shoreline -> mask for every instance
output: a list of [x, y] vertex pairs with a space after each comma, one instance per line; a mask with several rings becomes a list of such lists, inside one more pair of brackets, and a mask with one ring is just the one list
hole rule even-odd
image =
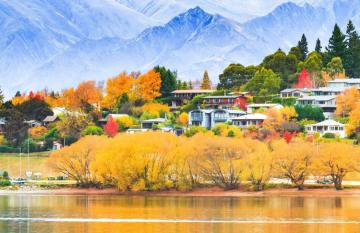
[[173, 190], [167, 191], [139, 192], [121, 192], [114, 188], [102, 189], [89, 188], [85, 189], [77, 188], [59, 188], [57, 189], [49, 189], [27, 190], [0, 190], [0, 195], [25, 195], [23, 194], [32, 195], [82, 195], [97, 196], [101, 195], [124, 196], [133, 196], [166, 197], [360, 197], [360, 189], [356, 188], [346, 189], [339, 191], [332, 188], [307, 188], [301, 192], [295, 188], [279, 188], [266, 190], [257, 192], [253, 191], [233, 190], [225, 191], [219, 188], [201, 188], [191, 191], [177, 191]]

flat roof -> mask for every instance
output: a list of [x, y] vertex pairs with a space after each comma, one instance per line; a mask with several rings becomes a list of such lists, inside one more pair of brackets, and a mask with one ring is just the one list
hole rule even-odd
[[359, 78], [355, 79], [348, 78], [344, 79], [337, 79], [329, 81], [327, 82], [330, 83], [356, 83], [360, 84], [360, 80]]
[[162, 123], [166, 121], [166, 119], [164, 118], [157, 118], [153, 119], [143, 120], [142, 123]]
[[280, 107], [284, 107], [280, 104], [272, 103], [258, 103], [256, 104], [250, 104], [247, 106], [248, 108], [257, 107], [278, 107], [276, 106]]
[[241, 116], [236, 118], [232, 118], [232, 120], [266, 120], [267, 118], [267, 116], [263, 114], [257, 113], [253, 114], [249, 114]]
[[171, 93], [173, 94], [205, 94], [214, 92], [216, 90], [196, 90], [192, 89], [194, 90], [176, 90]]
[[204, 99], [208, 99], [219, 98], [217, 99], [226, 98], [237, 98], [242, 96], [240, 95], [230, 95], [228, 96], [208, 96], [204, 97]]
[[305, 88], [289, 88], [282, 90], [281, 93], [286, 92], [300, 91], [303, 92], [311, 92], [312, 90], [313, 89]]

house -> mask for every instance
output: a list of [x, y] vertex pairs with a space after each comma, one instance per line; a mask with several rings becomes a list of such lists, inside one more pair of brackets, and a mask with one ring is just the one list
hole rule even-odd
[[333, 120], [327, 120], [314, 124], [306, 125], [305, 128], [308, 133], [320, 133], [321, 137], [322, 136], [327, 133], [331, 133], [341, 138], [345, 138], [346, 137], [346, 133], [344, 128], [344, 124], [342, 124]]
[[249, 113], [253, 113], [261, 109], [267, 110], [272, 108], [276, 109], [280, 109], [283, 108], [283, 105], [279, 104], [271, 103], [259, 103], [257, 104], [249, 104], [247, 107], [247, 112]]
[[247, 128], [251, 126], [261, 126], [263, 122], [267, 119], [267, 116], [263, 114], [257, 113], [253, 114], [249, 114], [245, 115], [232, 119], [232, 124], [240, 128]]
[[31, 128], [39, 126], [43, 125], [42, 124], [41, 122], [34, 120], [27, 120], [29, 121], [24, 121], [25, 125], [26, 124]]
[[44, 117], [46, 118], [42, 121], [44, 126], [46, 126], [50, 124], [51, 123], [53, 123], [57, 121], [58, 120], [58, 116], [56, 115], [52, 115], [54, 116], [50, 116]]
[[241, 109], [246, 110], [247, 108], [247, 97], [243, 94], [239, 95], [232, 95], [226, 96], [228, 95], [220, 96], [207, 96], [203, 98], [206, 110], [207, 109], [232, 109], [233, 107], [237, 107]]
[[131, 134], [139, 133], [144, 132], [146, 132], [150, 130], [148, 129], [134, 128], [130, 128], [126, 130], [126, 133]]
[[320, 107], [323, 111], [324, 115], [326, 119], [331, 119], [333, 116], [336, 109], [336, 96], [332, 95], [328, 96], [309, 96], [301, 98], [298, 99], [297, 102], [298, 105], [310, 105]]
[[56, 150], [60, 150], [62, 148], [62, 144], [58, 142], [54, 141], [56, 142], [53, 142], [53, 148], [51, 149]]
[[355, 87], [360, 89], [360, 79], [352, 79], [348, 78], [346, 79], [337, 79], [329, 81], [328, 82], [328, 87], [331, 88], [335, 88], [344, 90], [353, 87]]
[[214, 92], [216, 90], [176, 90], [171, 93], [172, 97], [172, 102], [171, 107], [175, 108], [184, 105], [185, 100], [186, 101], [188, 101], [192, 99], [196, 96], [199, 95], [210, 94]]
[[168, 120], [164, 118], [156, 118], [154, 119], [143, 120], [141, 123], [141, 128], [144, 129], [153, 129], [155, 128], [160, 124], [164, 123]]
[[329, 87], [319, 87], [321, 88], [313, 89], [312, 91], [312, 95], [315, 96], [336, 96], [341, 94], [344, 90], [343, 88]]
[[237, 110], [215, 109], [197, 109], [199, 110], [194, 110], [189, 112], [189, 125], [192, 126], [201, 126], [210, 129], [219, 123], [231, 122], [232, 118], [236, 118], [246, 114], [243, 110]]
[[290, 98], [288, 97], [298, 98], [306, 96], [309, 96], [311, 94], [312, 90], [307, 88], [289, 88], [281, 91], [280, 94], [281, 98]]

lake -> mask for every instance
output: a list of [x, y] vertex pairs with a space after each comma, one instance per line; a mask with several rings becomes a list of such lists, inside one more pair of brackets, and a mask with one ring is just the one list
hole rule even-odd
[[284, 232], [300, 233], [311, 232], [337, 233], [342, 232], [360, 232], [360, 197], [219, 197], [154, 197], [132, 196], [70, 196], [32, 195], [1, 195], [0, 200], [0, 233], [7, 233], [117, 233], [121, 232], [128, 233], [158, 233], [217, 232], [221, 233], [242, 232], [269, 232], [273, 233]]

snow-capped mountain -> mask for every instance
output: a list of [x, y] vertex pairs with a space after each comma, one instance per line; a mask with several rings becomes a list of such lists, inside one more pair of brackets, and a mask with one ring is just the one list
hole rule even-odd
[[0, 44], [0, 63], [1, 85], [7, 94], [7, 90], [13, 91], [16, 86], [23, 85], [27, 77], [32, 71], [57, 55], [62, 53], [78, 42], [87, 39], [100, 39], [105, 37], [128, 38], [133, 37], [152, 24], [152, 20], [141, 14], [120, 4], [113, 0], [26, 0], [28, 1], [16, 0], [7, 1], [2, 0], [0, 3], [0, 27], [1, 31]]
[[[356, 27], [360, 28], [360, 2], [356, 0], [296, 0], [297, 4], [290, 2], [284, 3], [274, 8], [269, 6], [272, 11], [263, 16], [257, 16], [244, 22], [242, 16], [266, 11], [255, 7], [261, 0], [256, 0], [249, 2], [233, 0], [181, 0], [44, 0], [10, 1], [0, 0], [0, 28], [3, 32], [0, 38], [0, 76], [2, 87], [8, 95], [19, 89], [23, 90], [36, 89], [47, 87], [58, 90], [87, 79], [103, 80], [122, 71], [145, 70], [159, 64], [177, 70], [180, 78], [188, 80], [201, 78], [203, 72], [207, 68], [213, 81], [217, 81], [218, 74], [230, 63], [257, 64], [263, 57], [279, 48], [286, 50], [297, 43], [302, 33], [306, 33], [311, 49], [318, 36], [325, 46], [334, 25], [336, 21], [344, 28], [349, 19], [353, 19]], [[175, 13], [177, 15], [163, 25], [164, 18], [169, 17]], [[258, 12], [244, 10], [244, 4], [248, 4], [249, 9], [258, 9]], [[199, 3], [200, 7], [187, 8], [194, 2]], [[273, 0], [267, 2], [283, 2], [283, 0]], [[179, 10], [184, 12], [178, 15]]]

